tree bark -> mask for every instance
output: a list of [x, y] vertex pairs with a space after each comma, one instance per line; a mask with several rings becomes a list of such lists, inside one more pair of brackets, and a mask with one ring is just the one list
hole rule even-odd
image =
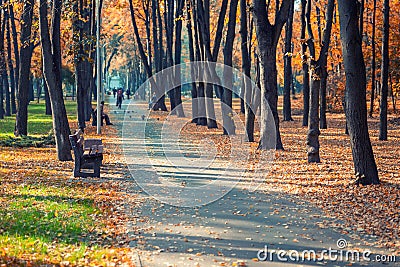
[[291, 110], [291, 88], [293, 84], [292, 65], [292, 35], [293, 27], [294, 5], [294, 0], [290, 8], [288, 20], [285, 27], [285, 44], [284, 67], [284, 83], [283, 118], [284, 121], [293, 121]]
[[[224, 20], [226, 12], [228, 2], [227, 0], [223, 0], [221, 4], [220, 14], [218, 20], [213, 51], [211, 51], [210, 40], [210, 23], [209, 19], [210, 15], [210, 5], [209, 0], [197, 0], [197, 15], [198, 29], [200, 33], [200, 42], [203, 47], [203, 50], [205, 54], [205, 59], [211, 62], [215, 62], [218, 56], [222, 35]], [[214, 86], [210, 84], [206, 84], [205, 89], [205, 96], [207, 120], [207, 124], [208, 128], [217, 128], [217, 124], [215, 120], [215, 114], [213, 96], [213, 90]], [[205, 70], [206, 75], [212, 75], [213, 78], [219, 79], [214, 67], [211, 66]], [[217, 98], [220, 94], [220, 87], [216, 85], [216, 90]]]
[[12, 48], [13, 44], [11, 40], [11, 28], [10, 23], [9, 6], [8, 8], [4, 10], [5, 21], [6, 25], [6, 31], [7, 51], [7, 55], [8, 75], [10, 82], [9, 86], [10, 88], [10, 102], [11, 114], [15, 114], [16, 112], [16, 100], [15, 95], [16, 97], [15, 79], [15, 75], [12, 57]]
[[89, 14], [85, 11], [87, 7], [85, 0], [77, 0], [73, 5], [74, 16], [72, 20], [73, 28], [74, 52], [75, 82], [77, 97], [77, 106], [78, 124], [80, 129], [84, 130], [86, 126], [86, 122], [88, 117], [90, 98], [89, 100], [90, 84], [92, 79], [89, 75], [88, 70], [90, 66], [89, 57], [89, 53], [87, 50], [87, 46], [85, 43], [85, 38], [89, 38], [86, 33], [90, 32]]
[[[182, 23], [184, 3], [184, 0], [178, 0], [176, 7], [176, 12], [175, 16], [177, 21], [176, 20], [175, 33], [175, 59], [174, 64], [177, 65], [181, 64], [182, 45], [181, 37], [182, 33]], [[178, 117], [185, 117], [185, 116], [182, 104], [181, 91], [181, 86], [179, 85], [174, 90], [174, 95], [176, 108], [176, 112]], [[175, 76], [174, 79], [177, 84], [181, 84], [181, 68], [176, 66]]]
[[[198, 22], [199, 18], [196, 4], [195, 0], [191, 0], [193, 13], [194, 38], [195, 46], [195, 55], [196, 61], [204, 60], [204, 48], [202, 44], [202, 36], [200, 32]], [[204, 83], [199, 81], [197, 88], [198, 104], [198, 116], [197, 120], [196, 125], [205, 126], [207, 125], [206, 111], [205, 104], [205, 100]], [[204, 74], [202, 70], [198, 69], [195, 69], [195, 75], [201, 79]]]
[[5, 53], [5, 35], [6, 31], [7, 13], [6, 8], [3, 12], [4, 15], [3, 18], [0, 18], [1, 23], [0, 38], [0, 67], [2, 79], [3, 92], [5, 95], [5, 116], [11, 116], [11, 96], [9, 88], [10, 88], [9, 83], [9, 79], [7, 71], [7, 63]]
[[[205, 53], [205, 58], [209, 61], [213, 62], [213, 57], [211, 52], [210, 39], [209, 4], [208, 0], [202, 1], [204, 0], [197, 0], [198, 29], [202, 38], [200, 39], [200, 43], [202, 46]], [[207, 125], [209, 129], [213, 128], [217, 128], [217, 123], [215, 119], [215, 115], [213, 95], [213, 85], [206, 83], [205, 86], [205, 106], [207, 122]], [[210, 78], [212, 74], [213, 75], [211, 67], [210, 68], [206, 68], [205, 73]]]
[[15, 136], [27, 135], [27, 124], [28, 112], [27, 108], [28, 106], [30, 70], [31, 63], [32, 51], [30, 46], [31, 30], [33, 14], [34, 0], [29, 0], [24, 2], [23, 13], [22, 11], [21, 36], [20, 38], [21, 42], [20, 54], [19, 57], [21, 61], [19, 72], [19, 82], [18, 89], [17, 106], [17, 110], [15, 132]]
[[308, 125], [309, 127], [307, 137], [307, 148], [308, 162], [320, 162], [319, 147], [320, 149], [319, 138], [320, 133], [319, 126], [320, 122], [319, 109], [320, 92], [326, 90], [327, 60], [333, 19], [334, 3], [335, 0], [328, 0], [326, 10], [326, 23], [324, 32], [321, 38], [321, 47], [318, 59], [316, 57], [316, 53], [314, 43], [314, 38], [312, 30], [310, 18], [311, 8], [311, 1], [308, 1], [306, 14], [307, 26], [309, 38], [308, 45], [310, 52], [311, 60], [310, 58], [311, 80], [310, 100], [309, 121]]
[[372, 21], [371, 48], [371, 54], [372, 52], [371, 60], [371, 95], [370, 102], [369, 117], [373, 117], [374, 104], [375, 96], [376, 85], [375, 81], [376, 77], [376, 46], [375, 42], [376, 22], [376, 10], [377, 0], [373, 0], [373, 14]]
[[261, 119], [260, 140], [259, 149], [271, 149], [268, 137], [267, 121], [269, 111], [268, 104], [270, 108], [275, 121], [276, 141], [276, 149], [283, 150], [283, 145], [281, 139], [279, 125], [279, 119], [277, 107], [278, 100], [277, 79], [276, 56], [277, 45], [282, 29], [288, 18], [291, 4], [292, 5], [293, 0], [283, 0], [280, 7], [277, 6], [275, 17], [275, 23], [271, 24], [269, 20], [269, 16], [267, 7], [265, 1], [259, 0], [253, 0], [253, 12], [255, 21], [258, 44], [258, 48], [260, 59], [261, 89]]
[[379, 136], [379, 140], [387, 140], [387, 120], [388, 98], [388, 86], [389, 64], [389, 31], [390, 23], [389, 25], [390, 8], [390, 4], [389, 0], [384, 0], [384, 16], [383, 20], [384, 20], [383, 30], [382, 53], [381, 78], [381, 85], [380, 108], [380, 119]]
[[306, 52], [307, 51], [306, 32], [306, 12], [307, 0], [301, 0], [301, 44], [302, 42], [301, 49], [302, 66], [303, 78], [303, 117], [302, 126], [308, 126], [309, 106], [310, 96], [309, 73], [308, 62], [307, 64], [308, 58]]
[[15, 79], [15, 92], [18, 93], [19, 77], [20, 60], [19, 55], [18, 36], [16, 27], [15, 22], [15, 18], [13, 9], [13, 5], [10, 5], [9, 7], [9, 11], [11, 27], [13, 43], [13, 48], [15, 64], [15, 69], [14, 73]]
[[[131, 19], [134, 30], [135, 37], [139, 52], [140, 57], [144, 67], [147, 77], [147, 78], [151, 78], [153, 74], [150, 62], [151, 62], [151, 57], [146, 55], [146, 53], [143, 46], [136, 21], [132, 0], [129, 0], [129, 3]], [[161, 92], [157, 85], [157, 83], [153, 80], [155, 79], [150, 79], [152, 90], [154, 90], [156, 93], [159, 100], [156, 106], [162, 110], [165, 111], [167, 110], [165, 103], [165, 99], [164, 92]], [[151, 50], [149, 46], [147, 50]], [[150, 34], [149, 31], [148, 34]]]
[[[187, 19], [187, 25], [189, 48], [189, 54], [190, 62], [194, 62], [195, 60], [194, 45], [193, 35], [192, 24], [192, 8], [191, 1], [189, 0], [190, 1], [186, 1], [187, 13], [186, 11]], [[196, 70], [194, 69], [194, 65], [192, 65], [190, 71], [190, 73], [192, 81], [191, 85], [192, 107], [192, 123], [197, 123], [198, 115], [198, 105], [197, 92], [197, 88], [195, 80], [196, 75]]]
[[61, 0], [54, 0], [52, 11], [51, 40], [47, 18], [47, 4], [46, 0], [40, 0], [39, 14], [40, 34], [40, 38], [42, 46], [43, 69], [45, 79], [49, 90], [49, 94], [51, 102], [53, 122], [53, 129], [55, 135], [58, 159], [62, 161], [72, 160], [71, 148], [69, 140], [70, 130], [62, 93], [61, 70], [61, 56], [60, 33], [60, 27], [62, 3]]
[[366, 101], [366, 73], [362, 50], [362, 40], [359, 32], [358, 21], [358, 15], [357, 0], [338, 0], [341, 39], [344, 64], [346, 79], [345, 98], [346, 106], [345, 111], [349, 132], [355, 172], [357, 178], [356, 183], [365, 185], [370, 184], [379, 184], [379, 178], [368, 131]]
[[312, 29], [311, 16], [311, 0], [308, 0], [307, 3], [305, 16], [307, 25], [307, 31], [309, 39], [307, 41], [308, 46], [310, 53], [310, 65], [309, 69], [311, 69], [310, 76], [310, 87], [309, 110], [308, 123], [307, 142], [306, 140], [307, 148], [307, 155], [309, 163], [319, 163], [320, 159], [319, 148], [320, 148], [319, 139], [320, 132], [319, 125], [319, 96], [321, 73], [321, 69], [317, 62], [314, 41], [314, 37]]
[[254, 126], [255, 116], [254, 111], [253, 90], [251, 83], [249, 83], [251, 67], [251, 62], [249, 54], [249, 48], [248, 43], [251, 43], [251, 39], [249, 39], [247, 20], [247, 0], [240, 0], [240, 27], [241, 43], [242, 65], [242, 71], [246, 77], [243, 81], [244, 99], [243, 103], [244, 103], [245, 122], [246, 134], [246, 140], [250, 142], [254, 142]]
[[233, 48], [233, 44], [235, 37], [236, 16], [237, 10], [238, 0], [231, 0], [230, 5], [228, 26], [227, 31], [224, 49], [223, 48], [224, 62], [224, 68], [223, 72], [224, 82], [224, 88], [222, 89], [221, 106], [222, 115], [223, 123], [223, 133], [226, 135], [235, 135], [235, 126], [233, 118], [232, 101], [233, 77], [232, 66]]
[[48, 87], [44, 77], [42, 79], [43, 87], [45, 95], [45, 114], [48, 115], [52, 115], [51, 103], [49, 95]]

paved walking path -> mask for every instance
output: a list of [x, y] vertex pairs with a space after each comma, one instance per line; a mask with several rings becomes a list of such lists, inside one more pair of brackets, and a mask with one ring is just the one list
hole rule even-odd
[[[125, 153], [129, 155], [126, 159], [133, 175], [139, 181], [140, 187], [133, 178], [123, 182], [123, 188], [132, 195], [138, 195], [144, 203], [138, 207], [130, 206], [127, 200], [126, 207], [133, 219], [127, 225], [129, 230], [139, 226], [140, 231], [131, 231], [132, 240], [130, 246], [138, 249], [133, 261], [138, 266], [308, 266], [377, 266], [378, 262], [352, 262], [339, 259], [335, 261], [329, 259], [327, 254], [322, 261], [295, 261], [286, 256], [287, 262], [279, 261], [275, 253], [272, 261], [256, 261], [258, 256], [265, 256], [257, 252], [267, 246], [269, 252], [273, 250], [296, 251], [301, 255], [303, 250], [314, 250], [318, 254], [325, 249], [338, 249], [337, 240], [343, 239], [348, 242], [347, 250], [360, 249], [360, 244], [350, 238], [330, 228], [325, 228], [326, 222], [333, 219], [324, 217], [322, 212], [291, 196], [278, 191], [272, 191], [262, 186], [252, 193], [239, 183], [226, 195], [209, 204], [199, 207], [180, 207], [168, 205], [152, 197], [153, 195], [167, 203], [170, 197], [172, 203], [184, 205], [199, 200], [197, 196], [184, 191], [190, 186], [195, 187], [212, 182], [220, 171], [217, 165], [226, 163], [220, 161], [208, 169], [201, 166], [197, 168], [185, 161], [177, 158], [180, 152], [173, 144], [168, 144], [168, 140], [163, 140], [159, 133], [163, 123], [154, 119], [150, 121], [142, 117], [146, 104], [135, 103], [134, 107], [127, 108], [128, 101], [126, 99], [121, 110], [110, 104], [110, 113], [112, 120], [120, 131], [126, 133], [122, 137]], [[192, 144], [187, 142], [178, 144], [188, 151], [193, 151], [192, 158], [202, 157]], [[129, 135], [123, 127], [124, 117], [132, 128]], [[230, 179], [236, 176], [230, 172], [231, 177], [219, 177], [218, 180]], [[140, 131], [145, 123], [147, 128], [144, 134]], [[181, 202], [176, 202], [180, 193], [183, 194]], [[159, 181], [155, 174], [155, 170], [161, 177]], [[145, 192], [153, 190], [151, 196]], [[149, 182], [143, 187], [146, 178]], [[297, 256], [291, 251], [292, 258]]]

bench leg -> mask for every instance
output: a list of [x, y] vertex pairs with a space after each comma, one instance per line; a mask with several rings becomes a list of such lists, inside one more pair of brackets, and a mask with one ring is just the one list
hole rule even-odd
[[96, 177], [100, 178], [100, 170], [101, 160], [96, 160], [94, 163], [94, 172], [93, 177]]
[[76, 177], [80, 177], [80, 164], [75, 161], [73, 174], [75, 178]]

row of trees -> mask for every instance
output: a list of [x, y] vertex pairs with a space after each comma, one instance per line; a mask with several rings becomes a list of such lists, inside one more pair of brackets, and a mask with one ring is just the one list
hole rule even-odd
[[[242, 86], [243, 93], [249, 105], [260, 105], [261, 115], [261, 126], [260, 149], [270, 149], [268, 139], [269, 134], [266, 121], [270, 107], [274, 118], [276, 127], [276, 149], [283, 149], [279, 128], [278, 103], [278, 87], [277, 54], [281, 33], [286, 22], [284, 46], [285, 50], [284, 63], [284, 120], [292, 121], [290, 102], [293, 80], [291, 60], [293, 54], [292, 43], [294, 8], [301, 9], [301, 52], [303, 76], [304, 107], [303, 124], [309, 128], [307, 136], [307, 153], [309, 162], [320, 162], [319, 143], [320, 128], [327, 128], [326, 113], [327, 105], [326, 98], [328, 75], [328, 60], [333, 22], [339, 19], [341, 23], [349, 16], [346, 23], [354, 23], [354, 28], [340, 26], [340, 35], [344, 48], [342, 54], [346, 77], [346, 89], [344, 99], [344, 104], [357, 176], [357, 183], [369, 184], [379, 182], [368, 131], [366, 112], [366, 75], [362, 45], [364, 2], [353, 1], [345, 4], [338, 2], [338, 9], [334, 0], [324, 1], [282, 1], [270, 2], [254, 0], [250, 5], [245, 1], [241, 1], [240, 10], [241, 59], [243, 72], [251, 76], [249, 53], [252, 48], [251, 32], [247, 30], [248, 17], [252, 17], [251, 22], [255, 27], [257, 50], [257, 66], [259, 83], [261, 88], [261, 100], [252, 101], [253, 93], [250, 87]], [[221, 33], [225, 32], [223, 60], [225, 64], [232, 66], [232, 48], [234, 38], [237, 2], [232, 0], [229, 4], [229, 13], [227, 21], [224, 17], [228, 9], [228, 1], [222, 1], [214, 31], [210, 30], [210, 2], [199, 0], [197, 1], [187, 1], [187, 18], [190, 60], [195, 61], [203, 60], [214, 61], [218, 60], [218, 51], [221, 40]], [[212, 100], [213, 94], [213, 86], [193, 83], [192, 97], [206, 97], [205, 103], [198, 102], [193, 105], [193, 114], [197, 118], [195, 122], [200, 125], [206, 125], [210, 128], [216, 127]], [[381, 83], [381, 122], [380, 140], [387, 140], [387, 102], [388, 82], [387, 77], [389, 52], [387, 48], [389, 25], [384, 24], [382, 48]], [[149, 77], [153, 76], [149, 55], [151, 51], [143, 48], [135, 16], [135, 11], [131, 0], [130, 4], [131, 16], [139, 49]], [[146, 33], [153, 31], [153, 38], [155, 61], [160, 62], [161, 55], [158, 50], [164, 40], [156, 34], [163, 27], [155, 25], [153, 16], [153, 27], [150, 27], [150, 19], [145, 20]], [[246, 127], [249, 141], [253, 141], [254, 119], [253, 109], [245, 107]], [[217, 87], [214, 93], [227, 105], [232, 107], [232, 95]], [[232, 122], [222, 109], [224, 133], [234, 133]], [[172, 47], [172, 31], [166, 31], [167, 47], [166, 51], [168, 60], [169, 47]], [[172, 109], [180, 100], [180, 94], [172, 93], [170, 97]], [[384, 21], [389, 19], [389, 2], [385, 1]], [[183, 5], [176, 5], [176, 19], [180, 16]], [[215, 32], [214, 45], [211, 51], [210, 32]], [[152, 5], [152, 14], [160, 13], [158, 5]], [[166, 2], [166, 13], [174, 11], [168, 6], [175, 2]], [[175, 42], [181, 43], [180, 35], [176, 34]], [[162, 97], [160, 107], [165, 110]], [[178, 59], [174, 64], [180, 64], [180, 53]], [[224, 78], [225, 85], [229, 87], [229, 82]], [[198, 112], [204, 112], [205, 120]], [[175, 27], [180, 31], [178, 22]], [[156, 23], [160, 24], [162, 20], [158, 19]], [[170, 60], [166, 67], [172, 65]], [[225, 19], [227, 25], [222, 25]], [[175, 43], [175, 48], [181, 47]], [[376, 0], [374, 11], [376, 13]], [[318, 37], [314, 36], [317, 31]]]
[[[226, 65], [240, 68], [244, 74], [255, 79], [261, 90], [261, 95], [244, 81], [241, 86], [242, 104], [240, 112], [244, 112], [248, 141], [254, 141], [255, 110], [260, 109], [260, 149], [271, 149], [268, 139], [269, 133], [266, 124], [269, 108], [274, 116], [276, 132], [276, 149], [284, 149], [280, 134], [278, 108], [278, 85], [283, 83], [284, 101], [283, 119], [291, 122], [291, 98], [294, 94], [294, 80], [301, 81], [304, 105], [303, 125], [308, 126], [307, 143], [308, 162], [320, 162], [319, 143], [320, 128], [327, 128], [326, 114], [329, 96], [334, 101], [343, 97], [344, 108], [351, 142], [356, 172], [360, 178], [358, 182], [366, 184], [379, 182], [368, 133], [366, 96], [367, 80], [371, 88], [370, 116], [372, 114], [376, 97], [377, 68], [381, 76], [379, 89], [380, 101], [381, 140], [387, 140], [387, 102], [390, 76], [392, 80], [390, 88], [396, 88], [398, 81], [398, 72], [389, 70], [389, 55], [396, 52], [397, 46], [389, 46], [389, 42], [400, 38], [396, 32], [390, 32], [389, 21], [390, 14], [389, 1], [365, 0], [338, 1], [330, 0], [285, 0], [279, 1], [251, 0], [138, 0], [101, 2], [97, 8], [95, 1], [73, 0], [64, 2], [40, 0], [36, 8], [34, 0], [24, 0], [24, 2], [6, 2], [2, 4], [0, 35], [0, 51], [1, 85], [0, 118], [17, 112], [15, 135], [27, 135], [27, 108], [29, 101], [30, 76], [34, 69], [43, 75], [51, 104], [59, 160], [71, 160], [68, 138], [70, 131], [63, 101], [62, 86], [62, 68], [73, 68], [78, 108], [78, 126], [84, 130], [86, 121], [90, 119], [91, 101], [95, 94], [95, 9], [99, 8], [103, 10], [102, 38], [104, 42], [105, 58], [104, 71], [109, 72], [112, 59], [126, 74], [126, 78], [132, 86], [142, 80], [145, 74], [149, 79], [157, 72], [185, 61], [199, 61], [222, 62]], [[232, 91], [225, 89], [233, 83], [230, 72], [224, 72], [220, 78], [225, 87], [201, 83], [192, 83], [193, 122], [211, 128], [216, 128], [214, 104], [214, 95], [221, 99], [222, 104], [224, 134], [235, 134], [235, 125], [226, 107], [232, 107]], [[176, 87], [168, 93], [171, 108], [177, 116], [185, 116], [181, 105], [181, 87]], [[167, 110], [163, 90], [154, 83], [152, 87], [160, 97], [155, 109]], [[218, 76], [215, 69], [209, 67], [202, 75]], [[380, 6], [384, 7], [383, 19], [377, 16]], [[346, 85], [340, 88], [342, 77], [346, 74]], [[365, 70], [364, 58], [371, 62]], [[192, 70], [194, 76], [202, 73], [198, 70]], [[21, 18], [15, 20], [14, 9]], [[395, 100], [395, 89], [390, 92]]]

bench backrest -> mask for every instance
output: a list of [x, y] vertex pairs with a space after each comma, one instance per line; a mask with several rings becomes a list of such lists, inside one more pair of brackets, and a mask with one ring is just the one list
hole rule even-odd
[[75, 134], [71, 135], [69, 135], [69, 139], [72, 147], [74, 151], [76, 158], [80, 158], [83, 155], [84, 151], [83, 145], [84, 141], [83, 134], [81, 130], [78, 130]]

